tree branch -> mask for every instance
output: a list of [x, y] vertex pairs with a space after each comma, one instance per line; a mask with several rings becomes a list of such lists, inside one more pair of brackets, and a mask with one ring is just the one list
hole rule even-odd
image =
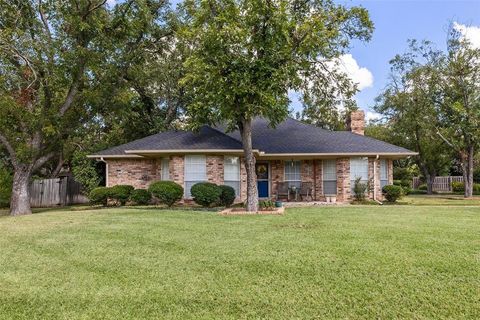
[[76, 95], [78, 92], [80, 81], [83, 74], [83, 72], [85, 68], [85, 58], [81, 56], [80, 60], [79, 65], [77, 72], [76, 72], [64, 102], [60, 108], [59, 112], [60, 116], [63, 116], [68, 110], [71, 106], [74, 100]]
[[9, 154], [13, 165], [16, 166], [18, 162], [16, 155], [16, 153], [12, 146], [4, 135], [0, 133], [0, 142], [4, 145], [7, 150]]
[[49, 160], [55, 155], [55, 152], [51, 152], [37, 159], [34, 163], [33, 167], [33, 171], [37, 170], [40, 168]]

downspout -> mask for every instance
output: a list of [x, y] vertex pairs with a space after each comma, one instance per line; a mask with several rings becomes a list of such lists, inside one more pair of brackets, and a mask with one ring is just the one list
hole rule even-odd
[[381, 205], [383, 205], [383, 203], [381, 201], [377, 200], [377, 191], [376, 186], [377, 174], [376, 170], [377, 166], [377, 163], [379, 159], [379, 155], [377, 154], [374, 161], [373, 176], [373, 189], [374, 187], [373, 194], [373, 200]]

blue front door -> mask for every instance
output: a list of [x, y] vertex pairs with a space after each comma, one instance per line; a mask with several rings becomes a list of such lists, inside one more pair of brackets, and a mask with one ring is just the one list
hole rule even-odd
[[268, 198], [269, 196], [269, 167], [268, 163], [261, 162], [263, 163], [256, 163], [257, 186], [258, 190], [258, 194], [259, 198]]

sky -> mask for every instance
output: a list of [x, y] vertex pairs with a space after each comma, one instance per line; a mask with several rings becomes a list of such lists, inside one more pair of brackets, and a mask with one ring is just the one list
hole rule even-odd
[[[365, 43], [357, 41], [353, 42], [349, 53], [342, 57], [343, 66], [354, 82], [358, 83], [359, 92], [356, 96], [357, 105], [366, 111], [367, 118], [374, 118], [378, 116], [373, 112], [374, 100], [386, 85], [389, 74], [389, 62], [395, 55], [404, 53], [407, 49], [407, 39], [429, 40], [437, 45], [437, 49], [445, 49], [448, 26], [454, 24], [473, 43], [480, 47], [480, 0], [334, 0], [341, 5], [351, 6], [362, 6], [368, 10], [375, 27], [371, 41]], [[295, 93], [290, 93], [291, 108], [298, 112], [302, 107]], [[120, 0], [108, 0], [110, 5]], [[172, 0], [173, 6], [182, 0]]]
[[[446, 49], [446, 33], [451, 23], [456, 23], [457, 28], [473, 42], [480, 47], [480, 0], [461, 1], [453, 0], [434, 1], [423, 0], [419, 1], [409, 0], [382, 0], [346, 1], [336, 1], [347, 6], [356, 5], [361, 5], [369, 11], [371, 19], [374, 23], [375, 29], [371, 41], [367, 43], [353, 42], [347, 62], [353, 74], [352, 78], [360, 84], [361, 91], [356, 96], [358, 106], [367, 111], [367, 117], [376, 117], [373, 112], [374, 100], [386, 85], [389, 73], [389, 61], [397, 54], [404, 53], [407, 49], [407, 39], [429, 40], [436, 44], [437, 49]], [[299, 108], [300, 104], [293, 106]]]

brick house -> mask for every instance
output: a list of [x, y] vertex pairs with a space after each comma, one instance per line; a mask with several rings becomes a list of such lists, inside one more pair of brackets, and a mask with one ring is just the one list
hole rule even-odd
[[[361, 177], [362, 181], [369, 181], [373, 187], [369, 193], [369, 198], [382, 200], [382, 186], [393, 183], [393, 160], [408, 157], [417, 153], [368, 137], [364, 136], [364, 111], [356, 111], [351, 114], [347, 123], [348, 131], [329, 131], [289, 118], [272, 129], [264, 118], [255, 118], [252, 124], [252, 137], [256, 163], [257, 182], [260, 198], [276, 198], [278, 182], [285, 182], [290, 186], [299, 187], [302, 183], [309, 182], [312, 187], [312, 199], [318, 201], [332, 200], [345, 201], [351, 200], [353, 183], [356, 177]], [[137, 188], [147, 188], [151, 182], [161, 180], [171, 180], [183, 186], [186, 200], [190, 197], [190, 187], [197, 182], [205, 181], [232, 186], [236, 191], [238, 201], [244, 201], [246, 197], [246, 173], [243, 161], [243, 152], [239, 131], [227, 132], [221, 127], [203, 126], [199, 132], [183, 131], [167, 131], [102, 151], [90, 156], [106, 163], [106, 185], [129, 184]]]

